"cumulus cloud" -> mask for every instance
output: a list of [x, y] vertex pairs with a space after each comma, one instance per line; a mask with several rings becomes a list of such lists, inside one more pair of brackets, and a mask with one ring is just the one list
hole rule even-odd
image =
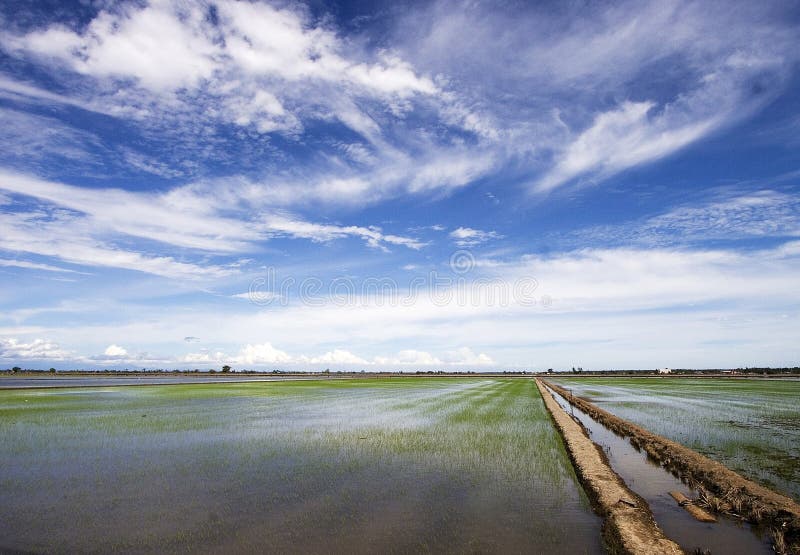
[[453, 351], [448, 351], [445, 355], [445, 361], [451, 364], [473, 366], [490, 365], [494, 364], [493, 359], [484, 353], [474, 353], [469, 347], [462, 347]]
[[267, 342], [262, 344], [248, 344], [241, 350], [237, 356], [232, 359], [235, 362], [241, 364], [262, 364], [285, 363], [292, 362], [292, 358], [285, 352], [273, 347], [271, 343]]
[[406, 349], [398, 352], [395, 356], [387, 357], [376, 357], [375, 362], [380, 365], [414, 365], [421, 366], [440, 365], [444, 363], [441, 360], [430, 353], [425, 351], [410, 349]]
[[442, 356], [437, 356], [429, 352], [411, 349], [401, 350], [396, 355], [388, 357], [374, 357], [373, 363], [380, 366], [390, 366], [394, 365], [407, 366], [465, 366], [472, 367], [495, 364], [493, 359], [484, 353], [476, 354], [468, 347], [462, 347], [456, 350], [446, 351]]
[[370, 363], [362, 358], [355, 355], [347, 350], [341, 349], [335, 349], [322, 355], [310, 358], [308, 361], [313, 364], [335, 364], [337, 365], [350, 364], [365, 365]]
[[56, 360], [60, 361], [68, 359], [75, 356], [74, 354], [61, 348], [57, 343], [42, 339], [35, 339], [27, 343], [16, 338], [0, 338], [0, 359], [12, 361], [37, 360]]
[[202, 352], [190, 353], [178, 358], [178, 362], [190, 364], [197, 364], [220, 363], [228, 362], [228, 359], [222, 351], [209, 352], [211, 351], [200, 351]]
[[104, 355], [109, 358], [124, 358], [128, 357], [128, 352], [126, 349], [115, 344], [112, 344], [107, 347], [104, 352]]
[[[336, 31], [314, 21], [299, 7], [278, 7], [263, 3], [224, 1], [210, 5], [203, 3], [180, 6], [160, 0], [143, 5], [129, 4], [101, 11], [82, 29], [73, 29], [58, 23], [23, 34], [7, 36], [3, 42], [6, 50], [79, 73], [91, 78], [133, 84], [136, 88], [160, 95], [170, 94], [166, 101], [175, 105], [182, 96], [197, 99], [200, 92], [215, 99], [217, 116], [241, 126], [252, 126], [261, 132], [292, 131], [301, 126], [300, 117], [319, 112], [320, 104], [346, 125], [366, 115], [361, 112], [353, 116], [354, 104], [348, 99], [364, 97], [396, 105], [395, 100], [417, 95], [437, 95], [440, 91], [430, 78], [419, 74], [409, 62], [388, 52], [371, 59], [338, 37]], [[102, 101], [113, 102], [115, 97], [110, 95]]]
[[312, 356], [304, 354], [292, 355], [275, 347], [270, 343], [253, 345], [249, 344], [242, 348], [237, 355], [232, 356], [220, 351], [213, 352], [206, 350], [177, 358], [177, 362], [209, 364], [218, 364], [225, 363], [256, 366], [270, 364], [286, 367], [316, 367], [322, 365], [327, 365], [339, 367], [360, 366], [378, 369], [400, 366], [404, 367], [455, 366], [474, 367], [491, 365], [495, 362], [485, 353], [476, 354], [468, 347], [447, 351], [440, 357], [426, 351], [416, 350], [402, 350], [391, 356], [376, 356], [370, 359], [359, 356], [346, 349], [337, 348], [319, 355]]

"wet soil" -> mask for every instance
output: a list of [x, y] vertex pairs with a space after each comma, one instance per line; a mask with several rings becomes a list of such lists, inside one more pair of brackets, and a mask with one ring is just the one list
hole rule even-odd
[[612, 414], [579, 397], [572, 397], [567, 390], [550, 382], [545, 382], [547, 386], [566, 398], [578, 408], [617, 434], [628, 437], [633, 445], [643, 450], [652, 458], [685, 481], [700, 485], [718, 499], [735, 499], [738, 506], [736, 513], [750, 522], [775, 531], [784, 547], [776, 546], [776, 551], [780, 550], [786, 553], [800, 553], [800, 505], [791, 499], [745, 478], [721, 464], [677, 443], [657, 435]]

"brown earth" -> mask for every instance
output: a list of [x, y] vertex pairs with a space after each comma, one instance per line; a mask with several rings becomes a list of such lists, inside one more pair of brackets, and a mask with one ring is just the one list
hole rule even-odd
[[683, 554], [682, 548], [666, 537], [656, 523], [647, 503], [639, 496], [627, 488], [623, 480], [611, 469], [602, 453], [588, 437], [581, 426], [563, 411], [539, 380], [535, 380], [546, 406], [563, 437], [579, 478], [593, 501], [596, 508], [604, 519], [603, 534], [606, 545], [610, 552], [629, 555], [650, 554]]
[[550, 382], [544, 383], [591, 417], [616, 433], [629, 438], [634, 446], [641, 449], [667, 469], [691, 484], [702, 487], [712, 502], [726, 512], [736, 514], [755, 524], [768, 527], [772, 530], [776, 553], [800, 554], [800, 505], [793, 500], [745, 478], [721, 464], [680, 444], [665, 438], [599, 408], [585, 399], [573, 396], [565, 389]]

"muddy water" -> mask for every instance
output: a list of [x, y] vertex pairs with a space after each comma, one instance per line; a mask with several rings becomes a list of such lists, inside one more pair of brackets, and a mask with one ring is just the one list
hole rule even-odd
[[560, 384], [571, 389], [576, 396], [583, 397], [617, 416], [679, 443], [723, 464], [732, 470], [771, 489], [800, 501], [800, 381], [791, 379], [650, 377], [622, 378], [612, 377], [598, 378], [586, 377], [560, 380]]
[[702, 523], [694, 519], [669, 496], [668, 491], [679, 491], [691, 499], [697, 495], [681, 481], [648, 457], [644, 451], [637, 451], [626, 438], [620, 437], [578, 409], [570, 405], [561, 395], [549, 390], [559, 404], [582, 423], [593, 441], [603, 449], [611, 466], [630, 488], [647, 501], [659, 526], [669, 538], [676, 542], [689, 554], [698, 548], [710, 550], [712, 554], [738, 555], [773, 554], [767, 535], [758, 533], [750, 524], [729, 518], [719, 518], [718, 523]]

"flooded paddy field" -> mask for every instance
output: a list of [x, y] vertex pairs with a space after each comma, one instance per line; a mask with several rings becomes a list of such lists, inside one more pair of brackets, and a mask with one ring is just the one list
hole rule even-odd
[[0, 394], [0, 551], [45, 552], [304, 552], [526, 552], [601, 553], [600, 519], [593, 513], [532, 380], [403, 378], [381, 379], [3, 390]]
[[800, 501], [800, 381], [791, 379], [655, 377], [651, 378], [577, 377], [551, 380], [618, 416], [674, 441], [678, 442], [724, 464], [742, 475]]

